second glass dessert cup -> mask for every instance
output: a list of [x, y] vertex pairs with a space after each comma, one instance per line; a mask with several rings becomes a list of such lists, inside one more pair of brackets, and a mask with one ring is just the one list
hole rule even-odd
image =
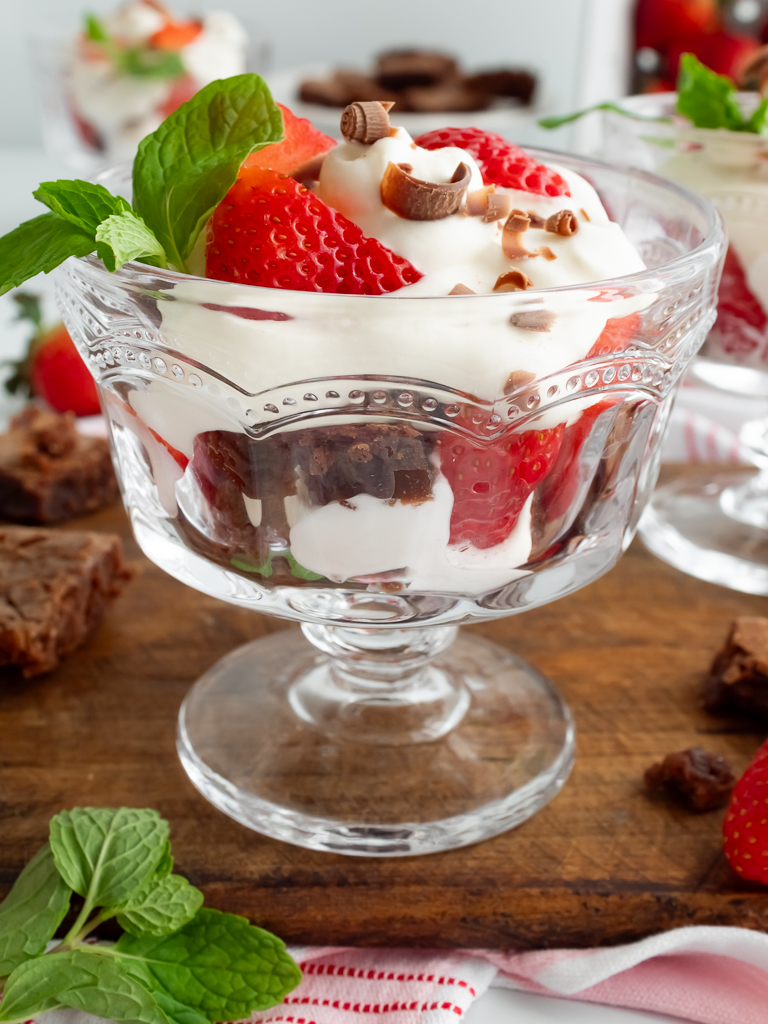
[[662, 438], [675, 386], [711, 327], [724, 241], [719, 220], [710, 204], [659, 178], [558, 155], [557, 161], [588, 177], [645, 260], [649, 270], [611, 281], [539, 291], [429, 297], [320, 294], [235, 285], [130, 264], [111, 276], [95, 257], [67, 261], [58, 276], [58, 298], [63, 315], [99, 385], [127, 510], [143, 552], [171, 575], [222, 600], [303, 623], [302, 630], [282, 630], [233, 652], [208, 670], [191, 690], [180, 712], [177, 749], [197, 789], [226, 814], [260, 832], [303, 846], [356, 855], [406, 855], [448, 849], [490, 837], [525, 820], [559, 791], [574, 761], [574, 730], [568, 707], [549, 681], [506, 649], [469, 635], [456, 636], [458, 625], [522, 612], [571, 593], [610, 569], [629, 542], [656, 480]]

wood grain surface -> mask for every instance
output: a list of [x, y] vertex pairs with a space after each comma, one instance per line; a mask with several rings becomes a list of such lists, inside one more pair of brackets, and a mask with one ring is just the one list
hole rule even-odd
[[645, 795], [641, 784], [643, 769], [666, 753], [698, 743], [726, 756], [740, 773], [767, 731], [750, 721], [710, 717], [697, 706], [702, 677], [731, 620], [739, 614], [768, 614], [768, 601], [696, 581], [655, 560], [636, 542], [614, 571], [573, 596], [531, 612], [468, 628], [520, 653], [558, 684], [575, 714], [579, 752], [572, 777], [556, 800], [518, 829], [474, 847], [431, 856], [385, 860], [349, 858], [295, 848], [254, 834], [213, 809], [188, 782], [174, 752], [176, 713], [186, 690], [199, 674], [235, 646], [275, 630], [295, 627], [203, 596], [168, 577], [140, 555], [121, 512], [116, 508], [70, 525], [119, 531], [138, 573], [87, 643], [54, 673], [25, 682], [15, 670], [0, 670], [0, 896], [46, 837], [49, 817], [63, 807], [87, 804], [153, 806], [170, 819], [177, 868], [204, 891], [208, 905], [244, 914], [293, 943], [399, 946], [524, 948], [612, 944], [685, 924], [732, 924], [768, 930], [768, 891], [736, 878], [721, 853], [721, 812], [696, 815]]

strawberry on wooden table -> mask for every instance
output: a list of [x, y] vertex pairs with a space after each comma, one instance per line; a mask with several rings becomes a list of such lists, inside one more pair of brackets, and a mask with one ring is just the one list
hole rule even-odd
[[724, 852], [732, 868], [743, 878], [768, 884], [768, 742], [758, 750], [753, 760], [736, 785], [723, 826]]
[[288, 175], [259, 167], [242, 169], [237, 181], [214, 212], [206, 258], [206, 277], [273, 288], [338, 293], [380, 295], [415, 282], [423, 276], [407, 260], [395, 254], [375, 239], [365, 237], [359, 227], [325, 203]]

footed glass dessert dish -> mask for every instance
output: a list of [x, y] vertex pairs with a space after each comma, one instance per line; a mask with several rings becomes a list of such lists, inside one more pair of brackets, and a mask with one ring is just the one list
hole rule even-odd
[[[717, 318], [701, 353], [692, 365], [692, 374], [707, 385], [734, 393], [762, 397], [768, 396], [768, 137], [750, 132], [695, 128], [675, 115], [676, 93], [632, 97], [621, 102], [627, 109], [646, 117], [672, 117], [670, 124], [637, 120], [611, 112], [604, 115], [604, 155], [611, 160], [654, 171], [711, 199], [723, 218], [729, 243], [719, 290]], [[760, 470], [736, 470], [720, 473], [702, 472], [665, 485], [656, 491], [640, 523], [640, 534], [651, 551], [680, 570], [705, 580], [748, 593], [768, 594], [768, 418], [747, 422], [739, 435], [742, 447], [752, 452], [752, 460]], [[740, 94], [741, 107], [748, 115], [760, 101], [757, 93]]]
[[587, 177], [648, 268], [613, 280], [567, 287], [438, 296], [326, 294], [228, 283], [130, 264], [110, 275], [94, 256], [68, 261], [58, 273], [58, 298], [63, 316], [99, 385], [126, 507], [139, 543], [148, 557], [179, 580], [226, 601], [303, 624], [244, 646], [214, 665], [193, 687], [180, 712], [177, 748], [187, 773], [201, 792], [227, 815], [260, 832], [300, 845], [349, 854], [386, 856], [427, 853], [483, 840], [523, 821], [559, 792], [574, 761], [574, 728], [567, 706], [549, 681], [512, 653], [469, 634], [457, 637], [458, 625], [519, 613], [570, 594], [610, 570], [628, 543], [656, 480], [662, 437], [676, 385], [712, 326], [723, 243], [722, 227], [712, 205], [667, 181], [557, 154], [558, 164]]

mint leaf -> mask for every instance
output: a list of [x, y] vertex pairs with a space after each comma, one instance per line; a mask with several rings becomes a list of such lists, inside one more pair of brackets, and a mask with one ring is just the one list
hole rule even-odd
[[209, 1024], [208, 1018], [195, 1009], [176, 1000], [166, 992], [153, 991], [152, 995], [172, 1024]]
[[295, 577], [311, 581], [326, 578], [321, 574], [319, 574], [305, 568], [298, 563], [289, 550], [284, 556], [288, 563], [291, 572]]
[[110, 1020], [151, 1024], [167, 1024], [167, 1018], [150, 993], [114, 961], [98, 954], [95, 947], [91, 951], [77, 950], [43, 956], [27, 962], [13, 972], [7, 981], [0, 1007], [0, 1021], [22, 1021], [58, 1006], [64, 1005]]
[[24, 223], [0, 238], [0, 295], [21, 284], [40, 273], [48, 273], [71, 256], [85, 256], [95, 250], [94, 238], [53, 213], [46, 213]]
[[169, 825], [155, 810], [143, 809], [75, 808], [53, 816], [50, 825], [50, 842], [57, 868], [68, 885], [85, 898], [88, 906], [118, 906], [151, 877], [164, 854], [169, 832]]
[[269, 577], [273, 574], [272, 559], [270, 554], [265, 562], [260, 565], [239, 557], [234, 557], [230, 560], [232, 565], [243, 571], [260, 574], [265, 577]]
[[139, 258], [156, 266], [163, 267], [167, 266], [164, 250], [157, 239], [140, 218], [128, 210], [123, 212], [109, 216], [98, 225], [95, 232], [95, 238], [98, 243], [97, 254], [111, 273], [117, 270], [125, 263]]
[[179, 78], [185, 74], [185, 68], [179, 52], [157, 49], [150, 49], [145, 47], [122, 50], [115, 49], [113, 53], [113, 61], [120, 71], [128, 75], [144, 78], [167, 79]]
[[697, 127], [704, 128], [727, 128], [733, 130], [744, 130], [745, 122], [737, 100], [737, 91], [733, 82], [725, 76], [716, 73], [704, 65], [691, 53], [681, 55], [677, 83], [677, 110]]
[[56, 868], [50, 847], [47, 842], [24, 868], [0, 907], [0, 978], [7, 976], [23, 962], [42, 953], [48, 940], [52, 938], [65, 916], [70, 904], [71, 889], [64, 883]]
[[768, 134], [768, 96], [761, 101], [759, 105], [753, 113], [746, 125], [745, 130], [751, 132], [764, 135]]
[[76, 179], [43, 182], [33, 194], [36, 199], [47, 206], [55, 213], [74, 224], [86, 233], [93, 235], [103, 220], [114, 214], [118, 214], [131, 209], [130, 204], [121, 197], [114, 196], [102, 185]]
[[162, 878], [154, 877], [123, 904], [116, 918], [123, 929], [135, 936], [160, 936], [176, 931], [191, 920], [203, 904], [203, 894], [180, 875], [168, 875]]
[[539, 126], [548, 129], [553, 129], [575, 121], [590, 113], [604, 110], [611, 111], [635, 120], [659, 123], [672, 123], [672, 119], [665, 116], [655, 116], [645, 115], [626, 109], [613, 102], [602, 102], [566, 115], [541, 118], [538, 122]]
[[95, 42], [106, 42], [109, 37], [103, 24], [94, 14], [86, 14], [85, 19], [85, 33], [88, 39]]
[[258, 75], [246, 74], [210, 83], [169, 116], [157, 130], [141, 141], [133, 167], [133, 204], [136, 212], [152, 231], [177, 269], [188, 273], [187, 260], [204, 225], [236, 179], [241, 164], [250, 153], [283, 138], [282, 115], [263, 80]]
[[22, 321], [27, 320], [34, 326], [37, 332], [42, 326], [42, 315], [41, 300], [40, 296], [29, 293], [21, 292], [17, 292], [12, 298], [17, 304], [19, 308], [14, 319], [16, 321]]
[[244, 917], [204, 908], [188, 924], [174, 934], [159, 938], [137, 938], [123, 933], [113, 951], [120, 958], [129, 958], [131, 974], [140, 968], [152, 993], [165, 993], [178, 1002], [199, 1012], [211, 1022], [243, 1019], [255, 1010], [264, 1010], [278, 1004], [301, 980], [301, 971], [285, 951], [285, 945], [273, 935], [249, 924]]
[[171, 845], [170, 840], [168, 840], [159, 863], [155, 871], [155, 876], [160, 878], [170, 874], [172, 872], [174, 864], [174, 858], [171, 851]]

